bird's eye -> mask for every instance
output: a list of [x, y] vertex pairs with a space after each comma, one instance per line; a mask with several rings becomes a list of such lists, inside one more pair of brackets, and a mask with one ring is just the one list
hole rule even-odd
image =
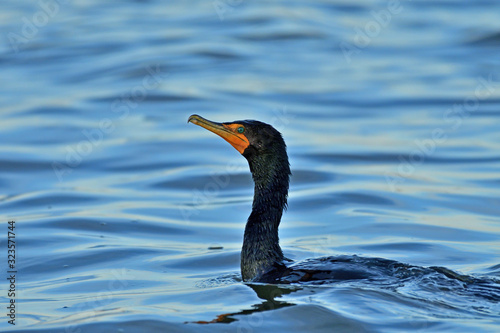
[[237, 129], [238, 133], [244, 133], [245, 129], [244, 127], [238, 127]]

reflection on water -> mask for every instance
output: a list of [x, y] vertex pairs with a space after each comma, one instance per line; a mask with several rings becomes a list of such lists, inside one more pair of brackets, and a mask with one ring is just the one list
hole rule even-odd
[[[401, 1], [391, 13], [387, 2], [235, 2], [221, 0], [218, 7], [207, 1], [168, 3], [153, 1], [128, 1], [104, 3], [93, 1], [60, 2], [48, 9], [36, 1], [6, 2], [1, 22], [4, 39], [0, 46], [1, 87], [0, 148], [0, 220], [17, 220], [18, 307], [16, 328], [0, 320], [0, 330], [109, 332], [119, 329], [138, 332], [161, 330], [170, 332], [299, 331], [498, 331], [498, 288], [487, 283], [468, 283], [424, 267], [439, 266], [479, 281], [498, 281], [500, 274], [500, 173], [499, 137], [500, 82], [498, 1], [418, 2]], [[244, 285], [239, 276], [239, 257], [244, 225], [251, 208], [253, 186], [246, 161], [224, 141], [185, 123], [194, 112], [219, 122], [253, 118], [272, 124], [285, 135], [293, 173], [288, 210], [280, 226], [280, 239], [286, 256], [296, 260], [327, 256], [391, 259], [424, 270], [411, 277], [378, 281], [345, 281], [327, 286], [294, 285], [280, 286]], [[222, 320], [206, 325], [195, 323]]]
[[[472, 276], [462, 275], [443, 267], [434, 267], [426, 268], [408, 265], [385, 259], [342, 256], [325, 258], [311, 259], [304, 262], [292, 265], [294, 271], [282, 279], [283, 283], [278, 285], [272, 284], [246, 283], [262, 301], [248, 309], [234, 313], [221, 314], [211, 321], [202, 321], [194, 322], [199, 324], [228, 323], [235, 321], [237, 316], [275, 310], [302, 303], [313, 295], [319, 295], [343, 288], [357, 289], [373, 291], [389, 291], [417, 302], [425, 304], [430, 300], [441, 308], [446, 308], [450, 317], [458, 317], [464, 312], [475, 312], [470, 309], [472, 303], [481, 302], [480, 315], [494, 317], [498, 315], [500, 296], [500, 281], [493, 279], [479, 279]], [[286, 295], [293, 294], [292, 303], [286, 301]], [[287, 285], [288, 280], [294, 283]], [[307, 276], [307, 280], [302, 279]]]

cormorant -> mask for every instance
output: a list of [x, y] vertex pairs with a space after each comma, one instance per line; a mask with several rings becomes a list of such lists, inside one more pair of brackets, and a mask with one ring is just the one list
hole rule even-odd
[[256, 281], [269, 280], [270, 276], [278, 278], [286, 269], [284, 263], [285, 259], [279, 244], [278, 229], [283, 211], [287, 204], [290, 173], [290, 168], [285, 143], [280, 133], [270, 125], [254, 120], [249, 120], [221, 123], [212, 122], [197, 115], [191, 115], [188, 121], [200, 126], [220, 136], [228, 142], [245, 157], [248, 161], [255, 185], [252, 211], [246, 223], [243, 245], [241, 255], [241, 273], [244, 281]]
[[[274, 283], [309, 282], [319, 283], [346, 280], [360, 279], [381, 280], [391, 277], [400, 279], [415, 273], [415, 267], [395, 261], [381, 258], [367, 258], [355, 256], [341, 256], [316, 258], [294, 263], [289, 259], [285, 258], [279, 244], [278, 229], [283, 211], [287, 206], [287, 199], [291, 172], [285, 144], [281, 134], [269, 124], [254, 120], [245, 120], [220, 123], [210, 121], [198, 115], [191, 115], [187, 121], [200, 126], [220, 136], [229, 143], [247, 159], [255, 186], [252, 210], [246, 224], [241, 255], [241, 272], [243, 281]], [[418, 268], [422, 273], [437, 271], [449, 277], [462, 280], [466, 278], [447, 269], [438, 267]]]

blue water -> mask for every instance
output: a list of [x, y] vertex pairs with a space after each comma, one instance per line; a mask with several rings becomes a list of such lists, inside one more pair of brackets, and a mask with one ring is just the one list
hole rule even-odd
[[[385, 332], [497, 332], [500, 328], [500, 307], [494, 287], [500, 278], [500, 3], [494, 0], [466, 1], [228, 1], [9, 1], [2, 1], [0, 27], [0, 215], [3, 276], [7, 276], [7, 221], [16, 220], [16, 326], [3, 314], [0, 323], [1, 331], [58, 332], [306, 332], [356, 331]], [[471, 278], [489, 281], [484, 287], [425, 273], [399, 280], [341, 282], [323, 286], [267, 286], [242, 284], [239, 273], [239, 254], [245, 222], [251, 208], [253, 185], [245, 159], [220, 138], [186, 121], [193, 112], [218, 122], [252, 118], [272, 124], [281, 131], [287, 143], [292, 171], [289, 206], [280, 226], [280, 240], [286, 256], [295, 260], [324, 256], [381, 257], [420, 267], [441, 266]], [[3, 313], [9, 298], [3, 277], [0, 297]]]

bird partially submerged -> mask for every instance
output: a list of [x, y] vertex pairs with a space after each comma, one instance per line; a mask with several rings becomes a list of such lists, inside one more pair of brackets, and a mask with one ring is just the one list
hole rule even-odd
[[285, 258], [279, 245], [278, 229], [283, 211], [287, 206], [289, 183], [291, 173], [285, 143], [280, 133], [270, 125], [254, 120], [248, 120], [220, 123], [210, 121], [197, 115], [191, 115], [188, 121], [200, 126], [220, 136], [228, 142], [247, 159], [255, 185], [252, 210], [246, 224], [241, 255], [241, 270], [243, 281], [274, 283], [309, 282], [318, 283], [346, 280], [365, 279], [386, 281], [390, 278], [399, 280], [418, 275], [438, 274], [449, 279], [456, 280], [469, 284], [479, 282], [475, 278], [459, 274], [442, 267], [423, 268], [381, 258], [367, 258], [355, 256], [343, 256], [316, 258], [294, 263]]

